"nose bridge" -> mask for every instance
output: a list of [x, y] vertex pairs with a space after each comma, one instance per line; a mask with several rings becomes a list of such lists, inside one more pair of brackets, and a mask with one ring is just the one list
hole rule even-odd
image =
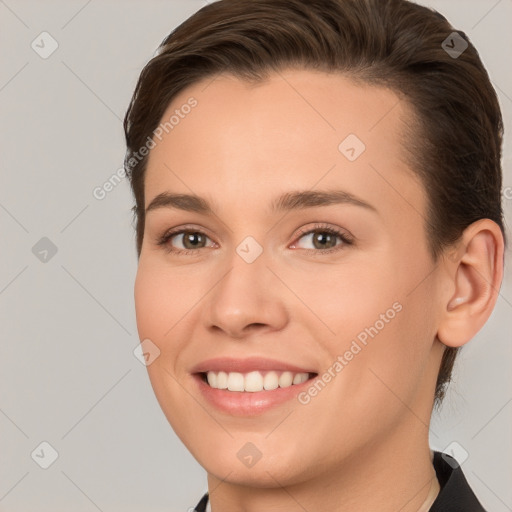
[[260, 244], [252, 237], [246, 237], [233, 251], [231, 258], [226, 258], [225, 262], [227, 270], [223, 272], [223, 276], [214, 286], [208, 300], [204, 321], [207, 328], [217, 327], [232, 337], [241, 337], [254, 324], [270, 326], [274, 329], [280, 329], [286, 322], [286, 313], [278, 288], [270, 282], [275, 278], [267, 266], [269, 260], [268, 255]]

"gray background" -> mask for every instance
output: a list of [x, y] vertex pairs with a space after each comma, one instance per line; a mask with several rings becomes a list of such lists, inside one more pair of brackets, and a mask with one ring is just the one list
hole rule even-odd
[[[205, 1], [42, 1], [0, 0], [0, 59], [1, 155], [0, 219], [3, 250], [0, 271], [0, 308], [2, 332], [0, 360], [0, 511], [184, 511], [195, 504], [206, 489], [206, 474], [172, 432], [153, 394], [145, 368], [132, 353], [138, 342], [134, 313], [133, 284], [137, 266], [131, 210], [132, 200], [126, 179], [99, 201], [93, 195], [94, 188], [100, 187], [123, 165], [124, 143], [121, 121], [141, 69], [170, 30], [204, 5]], [[431, 447], [441, 450], [451, 445], [457, 458], [464, 458], [463, 469], [473, 489], [490, 512], [512, 511], [512, 451], [511, 320], [512, 313], [511, 258], [508, 250], [506, 276], [493, 316], [477, 336], [463, 349], [445, 405], [432, 421]], [[512, 0], [420, 1], [443, 12], [456, 28], [464, 30], [478, 48], [498, 92], [507, 126], [504, 166], [509, 237], [512, 211], [511, 135], [512, 125], [512, 78], [510, 69]], [[47, 30], [60, 46], [45, 60], [30, 46], [34, 40], [42, 47], [40, 33]], [[58, 452], [58, 459], [46, 470], [37, 465], [50, 462], [51, 450], [38, 445], [45, 440]], [[48, 244], [47, 237], [58, 250], [41, 261]], [[51, 41], [46, 38], [43, 51], [49, 51]]]

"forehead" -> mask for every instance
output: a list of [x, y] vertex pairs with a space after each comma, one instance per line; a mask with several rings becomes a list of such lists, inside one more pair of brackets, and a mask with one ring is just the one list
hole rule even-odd
[[[256, 201], [272, 200], [269, 196], [292, 189], [301, 189], [341, 187], [376, 204], [391, 207], [402, 214], [411, 210], [424, 211], [424, 199], [421, 184], [405, 163], [404, 122], [411, 118], [410, 107], [391, 90], [355, 82], [342, 75], [301, 69], [288, 69], [270, 75], [268, 79], [255, 84], [224, 74], [207, 78], [181, 91], [168, 107], [161, 121], [159, 136], [150, 152], [147, 170], [145, 191], [146, 203], [166, 188], [181, 193], [193, 193], [213, 198], [240, 197], [240, 206], [249, 199]], [[195, 103], [193, 109], [186, 106]]]

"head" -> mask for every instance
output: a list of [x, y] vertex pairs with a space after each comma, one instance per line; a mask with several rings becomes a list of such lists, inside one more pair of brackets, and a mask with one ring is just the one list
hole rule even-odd
[[[501, 203], [501, 166], [502, 120], [497, 98], [476, 49], [437, 12], [403, 0], [260, 0], [222, 0], [203, 8], [168, 35], [141, 74], [125, 118], [127, 172], [135, 198], [136, 235], [139, 264], [135, 293], [139, 334], [157, 345], [161, 354], [148, 368], [156, 395], [175, 431], [201, 462], [222, 472], [218, 455], [204, 455], [211, 440], [236, 446], [250, 439], [268, 456], [279, 448], [284, 466], [295, 457], [309, 462], [326, 435], [339, 445], [335, 455], [324, 453], [319, 458], [343, 458], [412, 420], [403, 404], [426, 412], [417, 428], [423, 430], [433, 403], [441, 404], [458, 349], [471, 339], [491, 314], [502, 273], [472, 264], [492, 245], [495, 259], [502, 266], [505, 236]], [[303, 407], [285, 406], [295, 414], [271, 436], [266, 436], [283, 414], [283, 408], [249, 421], [203, 409], [188, 389], [195, 384], [190, 371], [200, 360], [232, 354], [235, 358], [255, 354], [309, 365], [320, 377], [331, 367], [329, 383], [303, 395]], [[202, 233], [203, 247], [178, 253], [185, 239], [168, 231], [176, 227]], [[321, 255], [312, 232], [336, 229], [344, 236], [328, 235], [339, 250]], [[324, 196], [308, 194], [300, 208], [271, 209], [279, 196], [281, 206], [299, 202], [285, 195], [295, 191], [326, 192]], [[446, 51], [444, 41], [452, 34], [468, 45], [456, 59]], [[281, 442], [292, 432], [304, 448], [299, 455]], [[258, 254], [249, 264], [238, 249], [248, 236], [248, 250]], [[346, 191], [344, 203], [331, 202], [334, 189]], [[339, 371], [334, 368], [338, 354], [351, 358]], [[204, 201], [191, 201], [185, 194], [207, 199], [212, 212], [206, 212]], [[277, 471], [281, 462], [270, 458], [267, 466]], [[377, 421], [361, 426], [371, 410]], [[166, 193], [176, 194], [171, 209]]]

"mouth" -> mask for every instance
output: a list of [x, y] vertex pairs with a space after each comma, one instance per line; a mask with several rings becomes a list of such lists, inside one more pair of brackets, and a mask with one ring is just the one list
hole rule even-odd
[[269, 371], [252, 371], [245, 373], [217, 371], [197, 372], [192, 375], [197, 384], [199, 395], [219, 412], [237, 417], [251, 417], [255, 418], [269, 411], [286, 403], [293, 403], [299, 395], [312, 381], [318, 374], [313, 372]]
[[233, 416], [255, 417], [264, 413], [287, 402], [293, 402], [305, 388], [311, 385], [311, 380], [318, 376], [314, 368], [295, 364], [287, 361], [254, 356], [247, 358], [219, 357], [202, 361], [189, 370], [196, 384], [196, 389], [199, 395], [208, 405], [223, 413]]
[[318, 374], [314, 372], [298, 372], [270, 370], [257, 370], [245, 373], [222, 371], [217, 371], [199, 372], [195, 374], [206, 384], [212, 389], [223, 390], [235, 393], [255, 393], [267, 391], [268, 392], [273, 391], [279, 388], [287, 388], [300, 385], [316, 377]]

